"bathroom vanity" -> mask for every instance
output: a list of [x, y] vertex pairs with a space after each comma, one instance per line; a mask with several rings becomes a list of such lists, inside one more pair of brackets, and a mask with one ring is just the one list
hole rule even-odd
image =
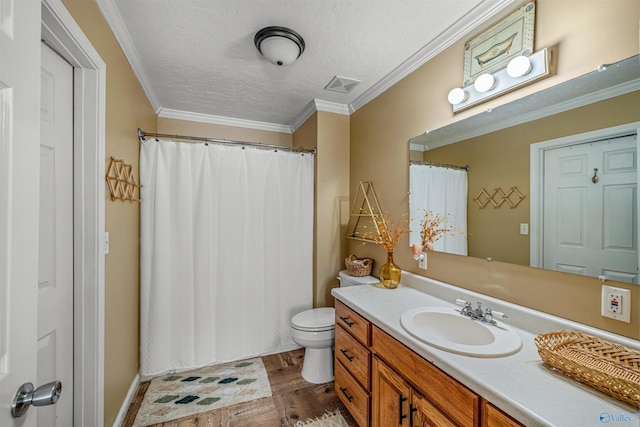
[[[548, 368], [541, 360], [534, 343], [535, 334], [563, 329], [580, 330], [639, 350], [640, 344], [636, 341], [498, 300], [404, 271], [402, 285], [396, 289], [387, 289], [371, 285], [332, 289], [336, 300], [335, 360], [335, 388], [338, 395], [360, 426], [415, 426], [420, 425], [449, 426], [588, 426], [617, 421], [630, 426], [640, 426], [640, 409], [619, 401]], [[505, 356], [477, 357], [444, 350], [425, 343], [408, 332], [401, 322], [402, 314], [420, 307], [437, 307], [458, 308], [454, 302], [460, 298], [506, 313], [510, 316], [502, 322], [519, 335], [523, 345], [515, 352]]]

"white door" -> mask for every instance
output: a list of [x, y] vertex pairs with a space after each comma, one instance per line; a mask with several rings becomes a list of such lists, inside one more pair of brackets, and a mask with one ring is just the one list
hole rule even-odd
[[603, 275], [610, 279], [630, 283], [638, 283], [637, 188], [637, 151], [636, 134], [544, 151], [544, 245], [543, 258], [544, 268], [591, 276]]
[[11, 402], [18, 388], [25, 382], [36, 383], [37, 350], [36, 345], [37, 320], [39, 197], [39, 146], [40, 112], [38, 107], [40, 98], [40, 47], [41, 5], [39, 1], [24, 1], [0, 0], [0, 356], [0, 425], [4, 427], [34, 427], [37, 408], [31, 408], [23, 418], [16, 419], [11, 416]]
[[40, 199], [38, 293], [38, 343], [37, 384], [43, 384], [58, 380], [62, 382], [64, 393], [55, 405], [43, 407], [37, 410], [38, 427], [67, 427], [73, 424], [73, 252], [73, 67], [50, 48], [42, 43], [41, 89], [40, 172]]

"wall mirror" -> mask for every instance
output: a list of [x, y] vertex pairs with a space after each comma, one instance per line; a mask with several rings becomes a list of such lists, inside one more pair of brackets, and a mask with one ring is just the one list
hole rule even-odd
[[[638, 218], [640, 202], [638, 198], [637, 130], [640, 119], [640, 55], [612, 64], [605, 65], [594, 71], [509, 103], [415, 137], [409, 140], [410, 186], [415, 185], [413, 167], [453, 170], [467, 166], [466, 225], [466, 249], [452, 249], [442, 243], [434, 249], [469, 256], [592, 276], [606, 275], [609, 279], [638, 284]], [[588, 220], [617, 225], [615, 229], [601, 229], [597, 245], [612, 247], [615, 259], [627, 259], [625, 266], [593, 267], [588, 259], [599, 254], [577, 251], [572, 261], [544, 260], [549, 252], [543, 245], [553, 241], [547, 233], [554, 227], [542, 225], [555, 223], [556, 246], [582, 246], [587, 239], [583, 227], [593, 227], [584, 219], [595, 211], [600, 217]], [[546, 160], [546, 164], [563, 164], [569, 174], [582, 175], [585, 181], [556, 200], [554, 212], [545, 212], [550, 203], [538, 187], [545, 186], [545, 153], [550, 153], [549, 147], [567, 149], [571, 154], [566, 161], [558, 161], [556, 154]], [[599, 143], [614, 149], [600, 153], [597, 167], [589, 158], [590, 154], [579, 153], [574, 147], [594, 147]], [[626, 182], [614, 188], [621, 190], [607, 193], [608, 185], [602, 174], [624, 171]], [[602, 196], [598, 206], [583, 209], [579, 202], [585, 191], [594, 190]], [[614, 209], [607, 209], [613, 202], [622, 203]], [[417, 198], [411, 189], [410, 201]]]

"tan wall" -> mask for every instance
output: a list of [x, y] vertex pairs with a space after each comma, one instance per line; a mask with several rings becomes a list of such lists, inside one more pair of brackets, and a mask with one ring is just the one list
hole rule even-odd
[[[395, 218], [407, 212], [408, 170], [409, 153], [406, 147], [409, 138], [531, 93], [594, 70], [599, 64], [619, 61], [639, 53], [639, 26], [640, 4], [636, 0], [609, 2], [593, 1], [581, 2], [579, 10], [575, 9], [575, 2], [546, 0], [537, 0], [536, 50], [555, 45], [557, 49], [557, 75], [454, 116], [446, 100], [448, 91], [462, 82], [463, 41], [453, 45], [359, 110], [351, 116], [351, 167], [350, 189], [353, 198], [359, 181], [373, 181], [383, 209], [390, 211]], [[599, 308], [601, 286], [597, 279], [554, 272], [498, 262], [488, 263], [483, 259], [435, 253], [429, 253], [429, 271], [418, 270], [404, 237], [396, 249], [395, 262], [404, 269], [522, 305], [634, 338], [640, 338], [640, 323], [636, 318], [629, 324], [601, 317]], [[377, 267], [385, 261], [384, 252], [380, 247], [349, 242], [349, 249], [358, 255], [375, 257]], [[640, 313], [640, 292], [637, 286], [618, 284], [632, 290], [632, 313]], [[544, 140], [542, 132], [537, 135]]]
[[294, 147], [314, 147], [318, 149], [315, 160], [314, 252], [313, 275], [313, 307], [333, 306], [333, 299], [330, 294], [330, 290], [337, 285], [336, 279], [337, 272], [343, 268], [347, 245], [343, 238], [345, 225], [343, 220], [345, 207], [348, 203], [349, 193], [349, 117], [321, 111], [313, 114], [293, 135]]
[[317, 113], [318, 117], [318, 152], [316, 156], [317, 167], [316, 186], [316, 223], [317, 233], [315, 237], [315, 243], [317, 251], [315, 256], [316, 276], [314, 292], [314, 307], [334, 306], [334, 300], [330, 293], [331, 289], [337, 285], [336, 276], [338, 271], [344, 269], [344, 260], [347, 255], [347, 244], [344, 238], [346, 220], [345, 209], [348, 213], [349, 205], [349, 116], [341, 115], [322, 111]]
[[287, 146], [292, 147], [292, 135], [288, 133], [277, 132], [206, 123], [199, 122], [158, 117], [157, 122], [157, 133], [186, 136], [194, 136], [250, 142], [256, 142], [260, 143]]
[[[470, 166], [468, 177], [468, 216], [467, 239], [470, 256], [484, 258], [491, 257], [495, 260], [529, 266], [530, 258], [530, 235], [519, 235], [519, 223], [530, 223], [530, 176], [529, 172], [530, 156], [530, 144], [633, 122], [640, 121], [640, 90], [632, 93], [510, 128], [424, 152], [423, 159], [429, 161]], [[473, 199], [484, 189], [491, 194], [495, 188], [500, 188], [507, 192], [514, 185], [526, 197], [516, 208], [510, 209], [506, 203], [496, 210], [490, 202], [483, 210]], [[516, 201], [516, 195], [512, 195], [511, 200]]]
[[[105, 312], [104, 425], [112, 425], [132, 383], [139, 369], [139, 203], [111, 201], [108, 188], [106, 188], [105, 214], [106, 218], [106, 229], [110, 234], [110, 252], [105, 259]], [[106, 64], [106, 148], [105, 169], [108, 165], [112, 156], [133, 165], [137, 176], [139, 161], [139, 144], [136, 132], [138, 127], [156, 132], [156, 116], [118, 43], [94, 1], [78, 0], [62, 0], [64, 4]]]

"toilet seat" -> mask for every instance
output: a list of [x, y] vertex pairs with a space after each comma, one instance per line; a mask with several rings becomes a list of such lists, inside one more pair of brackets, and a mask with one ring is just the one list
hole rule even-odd
[[335, 309], [331, 307], [326, 307], [322, 308], [319, 308], [307, 310], [297, 314], [291, 319], [291, 327], [299, 331], [320, 332], [331, 330], [335, 328]]

